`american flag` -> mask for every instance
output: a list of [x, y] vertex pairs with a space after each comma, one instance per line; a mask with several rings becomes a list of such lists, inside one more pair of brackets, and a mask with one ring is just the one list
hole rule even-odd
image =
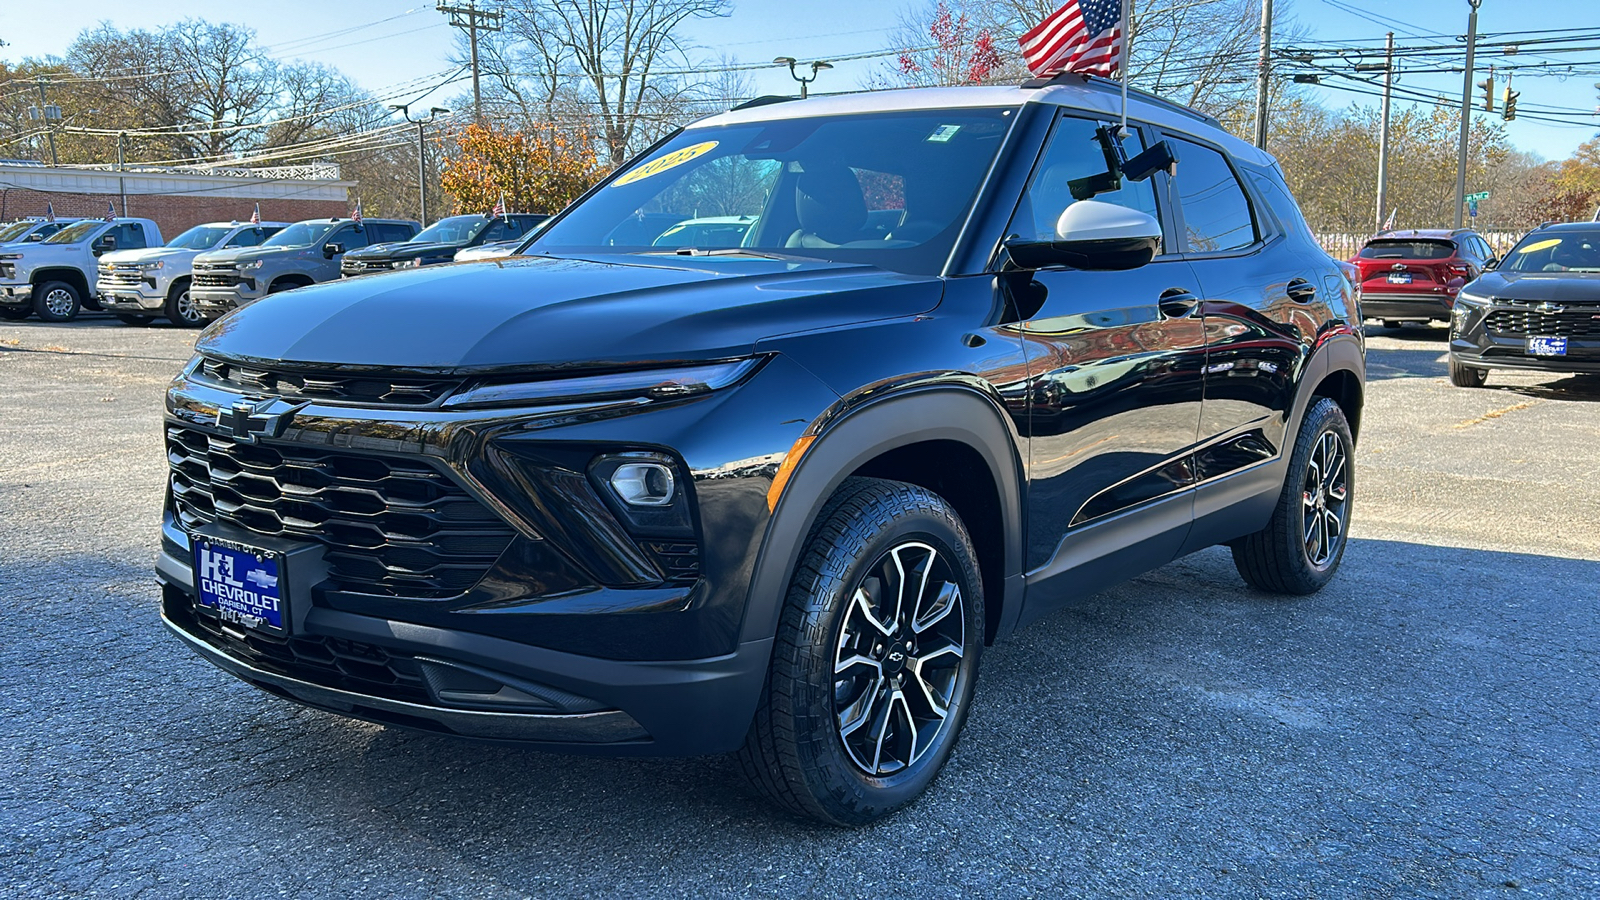
[[110, 222], [116, 218], [116, 212], [114, 204], [110, 201], [108, 201], [108, 207], [107, 212], [104, 217], [104, 221]]
[[256, 203], [250, 221], [250, 225], [259, 225], [261, 222], [259, 203]]
[[53, 208], [53, 203], [47, 201], [46, 220], [49, 222], [56, 222], [56, 217]]
[[1049, 76], [1069, 72], [1108, 76], [1118, 69], [1122, 59], [1124, 45], [1122, 0], [1068, 0], [1060, 9], [1023, 35], [1019, 40], [1025, 62], [1036, 76]]
[[362, 224], [362, 206], [359, 198], [351, 218], [356, 224]]
[[507, 213], [505, 201], [503, 193], [502, 193], [497, 204], [494, 207], [491, 214], [491, 218], [501, 218], [505, 217]]

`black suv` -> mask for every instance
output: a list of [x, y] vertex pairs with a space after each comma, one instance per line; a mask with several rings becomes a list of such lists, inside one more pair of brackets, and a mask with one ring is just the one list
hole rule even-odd
[[[200, 656], [277, 696], [373, 722], [556, 749], [621, 754], [737, 753], [753, 782], [786, 808], [836, 824], [870, 821], [914, 799], [947, 760], [969, 708], [983, 648], [1061, 606], [1201, 548], [1228, 543], [1245, 581], [1272, 592], [1311, 593], [1332, 578], [1345, 548], [1354, 485], [1351, 459], [1364, 391], [1364, 346], [1350, 283], [1308, 231], [1274, 161], [1191, 110], [1135, 95], [1127, 136], [1119, 140], [1112, 83], [1067, 76], [1034, 86], [928, 89], [744, 106], [677, 131], [571, 205], [512, 259], [370, 276], [291, 292], [212, 325], [168, 393], [165, 441], [171, 468], [159, 568], [167, 626]], [[716, 215], [753, 221], [726, 245], [663, 247], [653, 241], [678, 222]]]
[[470, 247], [522, 238], [536, 226], [550, 217], [545, 215], [527, 214], [514, 214], [506, 216], [492, 217], [477, 215], [452, 216], [439, 220], [405, 242], [376, 244], [347, 252], [342, 259], [340, 269], [342, 277], [346, 278], [397, 269], [415, 268], [451, 262], [458, 251]]
[[1546, 225], [1527, 233], [1496, 267], [1462, 289], [1453, 307], [1449, 372], [1453, 384], [1464, 387], [1482, 387], [1491, 368], [1500, 368], [1600, 375], [1600, 226], [1589, 222]]

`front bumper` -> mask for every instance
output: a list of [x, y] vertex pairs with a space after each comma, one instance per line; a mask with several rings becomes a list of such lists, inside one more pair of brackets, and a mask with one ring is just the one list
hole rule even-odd
[[161, 311], [166, 299], [164, 291], [146, 286], [135, 287], [124, 284], [110, 284], [99, 282], [96, 289], [98, 300], [104, 309], [120, 312], [152, 313]]
[[1377, 319], [1445, 321], [1450, 319], [1453, 306], [1453, 298], [1444, 294], [1431, 294], [1375, 293], [1363, 292], [1361, 296], [1361, 308], [1364, 318]]
[[0, 305], [11, 306], [22, 306], [32, 303], [33, 286], [29, 283], [7, 283], [0, 285]]
[[266, 293], [255, 286], [261, 282], [257, 280], [248, 283], [243, 283], [229, 287], [207, 286], [193, 285], [190, 290], [190, 298], [196, 309], [209, 318], [219, 316], [235, 308], [244, 306], [261, 298]]

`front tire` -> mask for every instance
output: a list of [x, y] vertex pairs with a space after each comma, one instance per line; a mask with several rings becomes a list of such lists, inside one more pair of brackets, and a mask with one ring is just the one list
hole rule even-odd
[[189, 281], [186, 279], [176, 283], [171, 287], [163, 309], [165, 317], [174, 325], [186, 328], [196, 328], [205, 324], [206, 318], [194, 304], [191, 297]]
[[744, 774], [765, 796], [794, 813], [836, 825], [858, 825], [876, 820], [911, 802], [927, 788], [949, 757], [969, 709], [985, 635], [982, 584], [973, 546], [959, 517], [942, 498], [916, 485], [853, 477], [828, 501], [808, 539], [782, 611], [765, 690], [739, 759]]
[[1466, 388], [1476, 388], [1483, 387], [1486, 382], [1488, 373], [1486, 369], [1468, 366], [1458, 362], [1452, 355], [1448, 363], [1449, 378], [1454, 386]]
[[1344, 413], [1335, 401], [1320, 397], [1307, 412], [1297, 436], [1282, 494], [1267, 528], [1229, 544], [1237, 570], [1252, 587], [1272, 593], [1304, 595], [1318, 591], [1333, 578], [1346, 547], [1354, 489], [1353, 438]]
[[75, 319], [82, 308], [82, 300], [77, 289], [68, 283], [57, 281], [49, 281], [39, 284], [34, 291], [34, 313], [44, 322], [66, 322]]

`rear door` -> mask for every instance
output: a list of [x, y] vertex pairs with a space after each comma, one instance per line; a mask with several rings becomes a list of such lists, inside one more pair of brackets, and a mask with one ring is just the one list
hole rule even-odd
[[[1020, 289], [1021, 331], [1029, 357], [1028, 512], [1028, 619], [1069, 597], [1171, 560], [1188, 532], [1191, 510], [1187, 490], [1193, 483], [1187, 455], [1195, 442], [1203, 398], [1204, 328], [1199, 314], [1198, 283], [1190, 266], [1172, 246], [1171, 222], [1157, 196], [1166, 175], [1143, 182], [1124, 182], [1118, 191], [1098, 194], [1092, 199], [1137, 209], [1168, 223], [1162, 251], [1152, 263], [1131, 271], [1040, 270]], [[1060, 115], [1007, 233], [1036, 239], [1053, 238], [1058, 217], [1074, 202], [1074, 183], [1105, 174], [1108, 167], [1095, 130], [1105, 123], [1070, 113]], [[1127, 150], [1138, 153], [1141, 137], [1136, 133]]]

